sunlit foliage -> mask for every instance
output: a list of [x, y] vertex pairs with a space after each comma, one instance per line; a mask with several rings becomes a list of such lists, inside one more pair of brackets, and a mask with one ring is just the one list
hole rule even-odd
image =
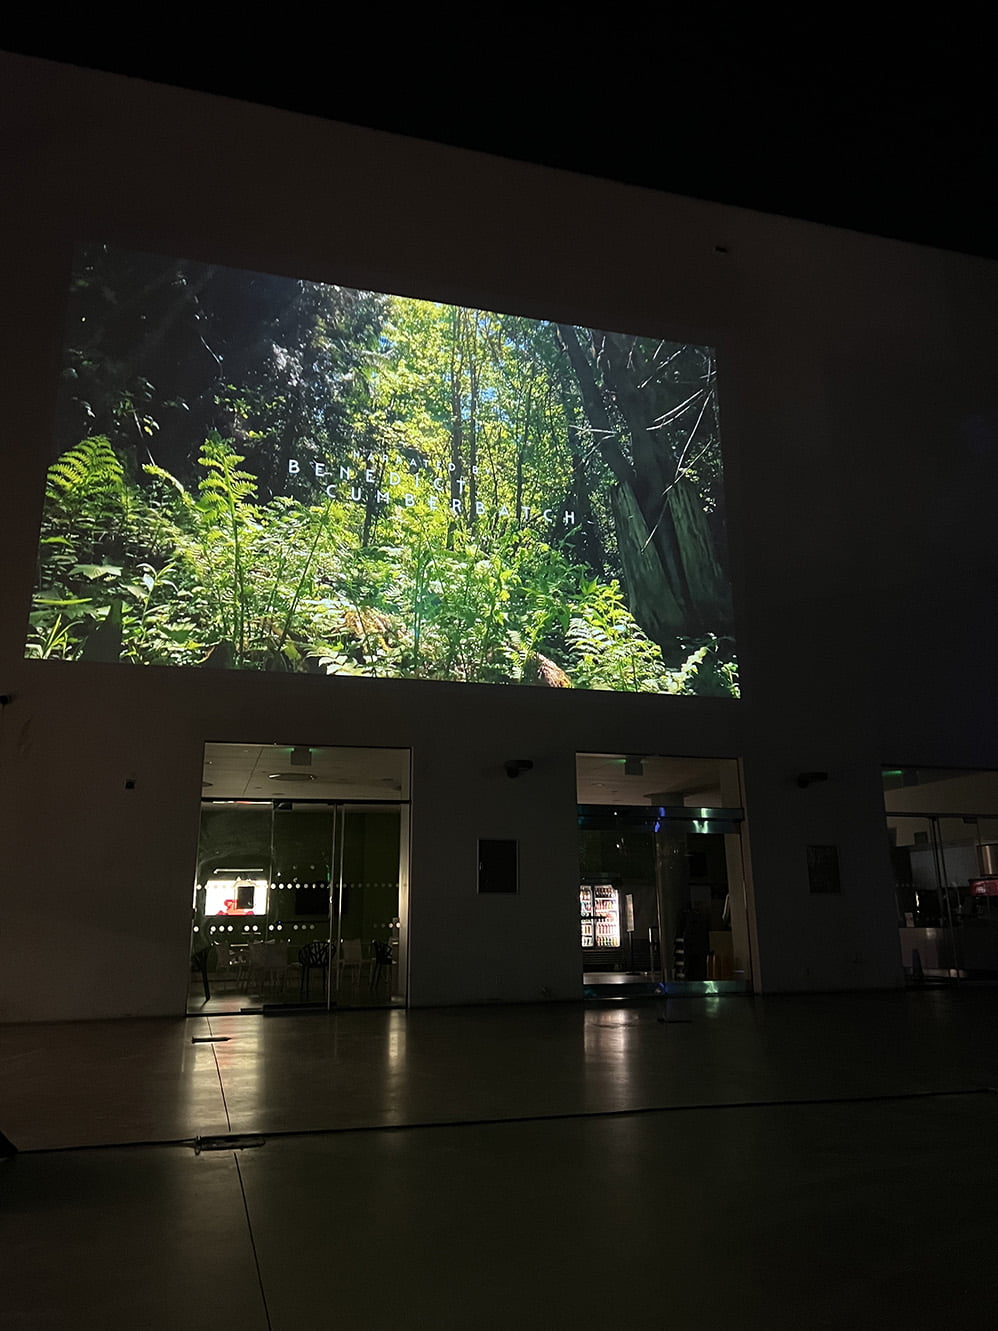
[[92, 248], [81, 254], [71, 304], [58, 455], [49, 470], [28, 656], [670, 693], [737, 694], [727, 577], [714, 363], [709, 350], [368, 293]]

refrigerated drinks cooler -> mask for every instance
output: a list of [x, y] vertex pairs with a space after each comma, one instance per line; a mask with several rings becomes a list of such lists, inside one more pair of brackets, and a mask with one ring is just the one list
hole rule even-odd
[[611, 884], [585, 885], [580, 887], [581, 939], [583, 949], [602, 948], [619, 948], [621, 944], [619, 902], [618, 891]]

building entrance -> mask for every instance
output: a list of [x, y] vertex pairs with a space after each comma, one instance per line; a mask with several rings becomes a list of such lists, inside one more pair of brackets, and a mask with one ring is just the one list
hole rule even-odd
[[193, 912], [189, 1013], [260, 1011], [277, 1006], [341, 1007], [400, 1005], [406, 1002], [409, 752], [404, 750], [208, 744], [205, 750], [204, 782]]
[[705, 992], [744, 992], [751, 987], [748, 911], [740, 829], [743, 820], [736, 762], [728, 760], [672, 758], [659, 756], [582, 754], [577, 757], [580, 843], [580, 936], [584, 990], [591, 997], [609, 998], [654, 991], [659, 985]]
[[912, 983], [998, 977], [998, 772], [957, 769], [899, 767], [883, 769], [883, 782], [898, 915], [902, 962], [907, 977]]

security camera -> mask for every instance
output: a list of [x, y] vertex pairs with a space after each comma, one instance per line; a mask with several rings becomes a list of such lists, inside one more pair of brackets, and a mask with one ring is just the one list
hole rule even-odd
[[802, 772], [797, 777], [797, 784], [802, 790], [812, 784], [828, 780], [829, 773], [818, 771], [813, 771], [809, 772]]
[[534, 764], [532, 760], [524, 759], [505, 760], [504, 767], [507, 776], [511, 779], [515, 779], [523, 772], [531, 770]]

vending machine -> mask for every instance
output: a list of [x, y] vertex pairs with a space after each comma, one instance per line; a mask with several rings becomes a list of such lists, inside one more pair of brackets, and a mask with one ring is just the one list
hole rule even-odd
[[617, 888], [609, 884], [584, 884], [580, 886], [581, 940], [583, 949], [598, 949], [619, 948], [621, 944], [619, 897]]

